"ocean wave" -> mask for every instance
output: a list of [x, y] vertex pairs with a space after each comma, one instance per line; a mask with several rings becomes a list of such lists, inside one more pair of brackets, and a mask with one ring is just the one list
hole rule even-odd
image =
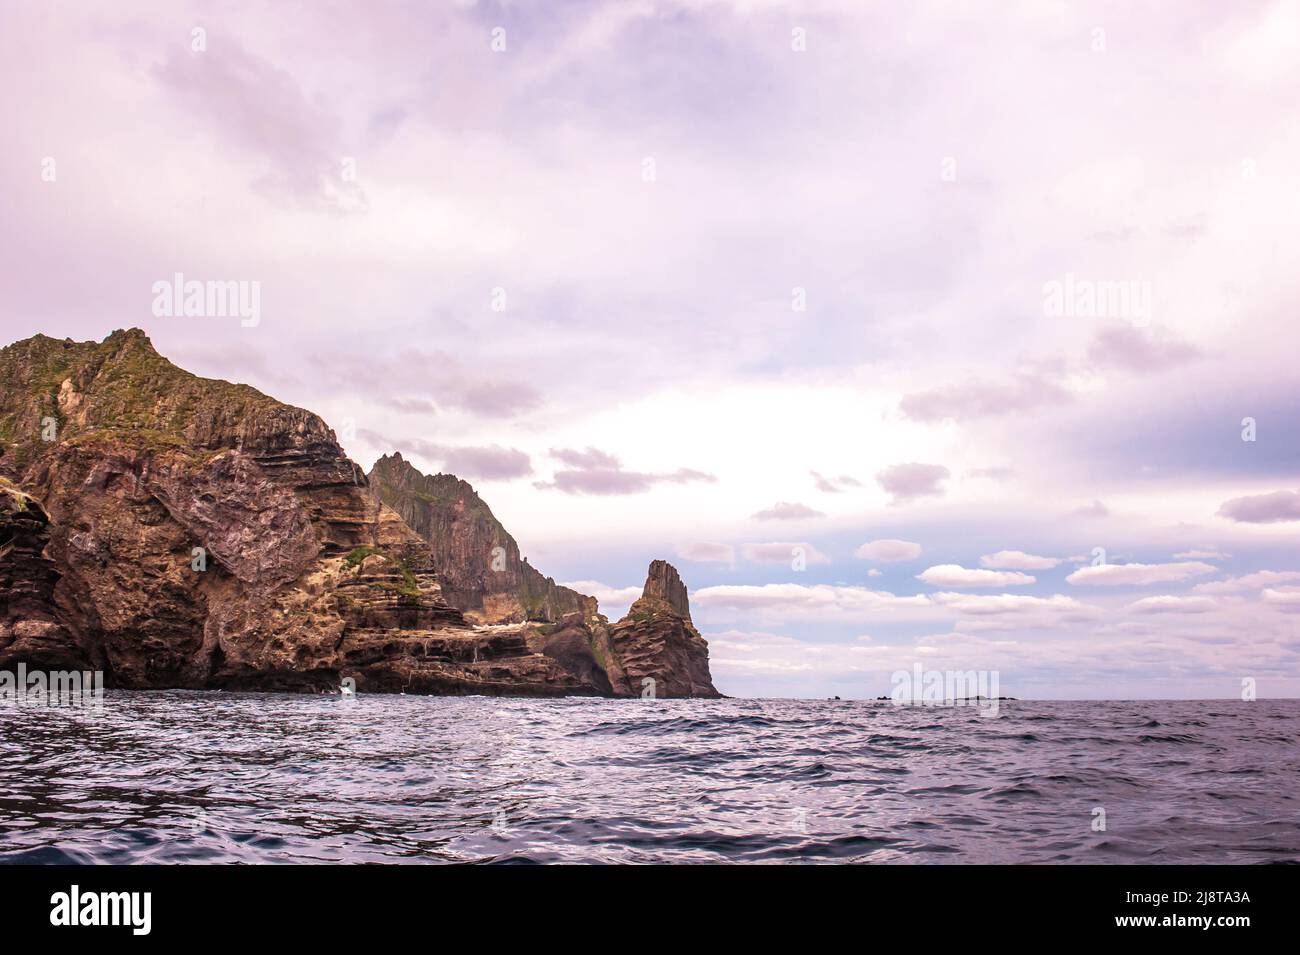
[[1194, 702], [1005, 702], [996, 717], [978, 717], [961, 708], [897, 708], [886, 703], [753, 700], [683, 701], [531, 700], [409, 697], [336, 697], [190, 692], [110, 693], [98, 714], [0, 705], [0, 862], [27, 864], [257, 862], [458, 862], [524, 864], [560, 862], [1300, 862], [1300, 830], [1290, 796], [1300, 767], [1300, 701], [1259, 701], [1240, 707]]

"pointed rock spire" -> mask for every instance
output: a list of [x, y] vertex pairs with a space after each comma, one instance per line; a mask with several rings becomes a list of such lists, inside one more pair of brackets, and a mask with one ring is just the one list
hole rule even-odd
[[675, 568], [665, 560], [653, 560], [649, 566], [647, 581], [643, 590], [643, 597], [662, 599], [679, 615], [688, 619], [690, 615], [687, 589]]

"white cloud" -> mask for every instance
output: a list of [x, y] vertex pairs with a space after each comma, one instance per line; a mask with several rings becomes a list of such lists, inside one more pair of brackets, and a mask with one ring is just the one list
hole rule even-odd
[[1253, 573], [1221, 581], [1204, 582], [1196, 585], [1193, 589], [1195, 593], [1212, 594], [1222, 594], [1245, 593], [1276, 585], [1300, 582], [1300, 571], [1278, 571], [1264, 570]]
[[1070, 597], [1058, 594], [1047, 597], [1013, 594], [983, 595], [948, 592], [940, 592], [932, 595], [932, 599], [939, 604], [966, 614], [982, 615], [997, 614], [1017, 614], [1029, 611], [1045, 611], [1071, 613], [1088, 613], [1096, 610]]
[[1071, 584], [1112, 586], [1141, 585], [1179, 581], [1195, 576], [1216, 572], [1217, 568], [1202, 562], [1186, 562], [1155, 564], [1131, 563], [1127, 564], [1106, 564], [1082, 567], [1067, 576], [1066, 580]]
[[1262, 591], [1261, 596], [1265, 603], [1286, 610], [1300, 610], [1300, 589], [1279, 589], [1269, 588]]
[[995, 553], [981, 556], [980, 565], [987, 568], [998, 569], [1040, 570], [1054, 568], [1063, 562], [1062, 559], [1038, 556], [1015, 550], [1002, 550]]
[[1161, 595], [1143, 598], [1130, 604], [1127, 609], [1132, 612], [1144, 614], [1169, 613], [1204, 613], [1215, 609], [1217, 605], [1213, 598], [1198, 596], [1186, 596]]
[[920, 574], [916, 575], [919, 580], [935, 586], [962, 587], [996, 587], [1025, 585], [1034, 583], [1037, 578], [1020, 572], [965, 568], [954, 564], [932, 566]]
[[956, 620], [965, 615], [981, 618], [998, 615], [1038, 615], [1031, 623], [1050, 625], [1066, 620], [1095, 617], [1101, 610], [1068, 596], [1057, 594], [1043, 597], [1017, 594], [985, 595], [944, 592], [906, 596], [859, 587], [825, 585], [767, 584], [763, 585], [721, 585], [703, 588], [691, 594], [692, 608], [719, 617], [760, 615], [767, 618], [801, 622], [812, 619], [841, 622], [869, 619], [876, 623], [888, 621]]
[[693, 609], [755, 613], [798, 620], [812, 616], [835, 620], [887, 614], [908, 618], [942, 615], [925, 595], [901, 596], [865, 588], [822, 584], [810, 585], [787, 583], [773, 583], [761, 585], [715, 585], [695, 591], [691, 597]]
[[861, 559], [885, 562], [897, 562], [915, 559], [921, 555], [922, 551], [921, 545], [917, 543], [895, 539], [881, 539], [865, 543], [856, 549], [855, 556]]

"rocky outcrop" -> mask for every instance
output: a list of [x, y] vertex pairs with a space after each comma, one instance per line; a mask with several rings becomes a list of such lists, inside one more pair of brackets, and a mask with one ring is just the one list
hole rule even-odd
[[642, 601], [649, 616], [608, 627], [593, 599], [559, 586], [521, 560], [518, 546], [468, 484], [450, 475], [424, 476], [396, 455], [380, 460], [369, 479], [344, 453], [323, 420], [310, 412], [282, 404], [246, 386], [195, 377], [160, 357], [140, 330], [117, 331], [100, 343], [34, 337], [0, 351], [0, 669], [103, 670], [109, 687], [331, 690], [350, 679], [361, 689], [387, 692], [535, 695], [640, 695], [642, 676], [659, 680], [659, 696], [711, 694], [703, 641], [690, 625], [685, 588], [671, 567], [656, 561]]
[[661, 601], [667, 604], [669, 612], [679, 617], [690, 619], [687, 589], [675, 568], [664, 560], [653, 560], [649, 567], [647, 579], [641, 599], [647, 607], [653, 602]]
[[608, 693], [603, 674], [573, 673], [550, 655], [536, 626], [477, 631], [445, 599], [429, 545], [371, 493], [365, 473], [346, 456], [321, 418], [244, 386], [195, 377], [160, 357], [142, 331], [116, 331], [101, 343], [60, 341], [40, 336], [0, 349], [0, 476], [0, 668], [102, 669], [108, 686], [268, 689], [333, 689], [346, 677], [369, 689], [456, 693]]
[[608, 644], [611, 654], [618, 661], [621, 684], [614, 689], [624, 695], [644, 695], [652, 689], [656, 697], [697, 697], [716, 698], [721, 696], [713, 686], [709, 670], [707, 643], [696, 630], [690, 618], [687, 590], [674, 567], [662, 560], [655, 560], [650, 565], [643, 595], [631, 606], [627, 615], [608, 629]]
[[0, 658], [41, 659], [56, 664], [48, 669], [85, 670], [88, 660], [59, 620], [54, 600], [54, 588], [59, 578], [55, 564], [44, 555], [49, 539], [49, 520], [37, 501], [8, 482], [0, 479]]
[[445, 600], [475, 622], [491, 624], [533, 621], [554, 623], [574, 612], [588, 619], [598, 613], [595, 599], [560, 586], [530, 565], [520, 554], [520, 548], [468, 482], [449, 474], [425, 475], [396, 453], [380, 458], [367, 476], [375, 493], [430, 545], [434, 567], [442, 582]]

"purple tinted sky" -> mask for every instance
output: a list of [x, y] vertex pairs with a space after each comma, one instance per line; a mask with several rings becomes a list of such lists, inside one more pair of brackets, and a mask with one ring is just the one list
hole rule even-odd
[[[1300, 6], [1296, 2], [1159, 5], [703, 2], [624, 3], [0, 4], [3, 213], [0, 223], [5, 340], [43, 333], [84, 339], [139, 325], [165, 355], [196, 372], [245, 382], [325, 415], [364, 466], [388, 449], [471, 480], [544, 571], [597, 592], [607, 613], [621, 614], [653, 556], [672, 558], [689, 584], [720, 688], [731, 694], [877, 696], [900, 667], [999, 669], [1004, 692], [1022, 696], [1236, 696], [1246, 676], [1266, 695], [1300, 695], [1300, 585], [1295, 228], [1300, 215]], [[152, 284], [174, 275], [261, 283], [261, 321], [154, 316]], [[1051, 284], [1135, 283], [1133, 306], [1091, 315], [1050, 305]], [[1110, 567], [1087, 572], [1099, 547]]]

